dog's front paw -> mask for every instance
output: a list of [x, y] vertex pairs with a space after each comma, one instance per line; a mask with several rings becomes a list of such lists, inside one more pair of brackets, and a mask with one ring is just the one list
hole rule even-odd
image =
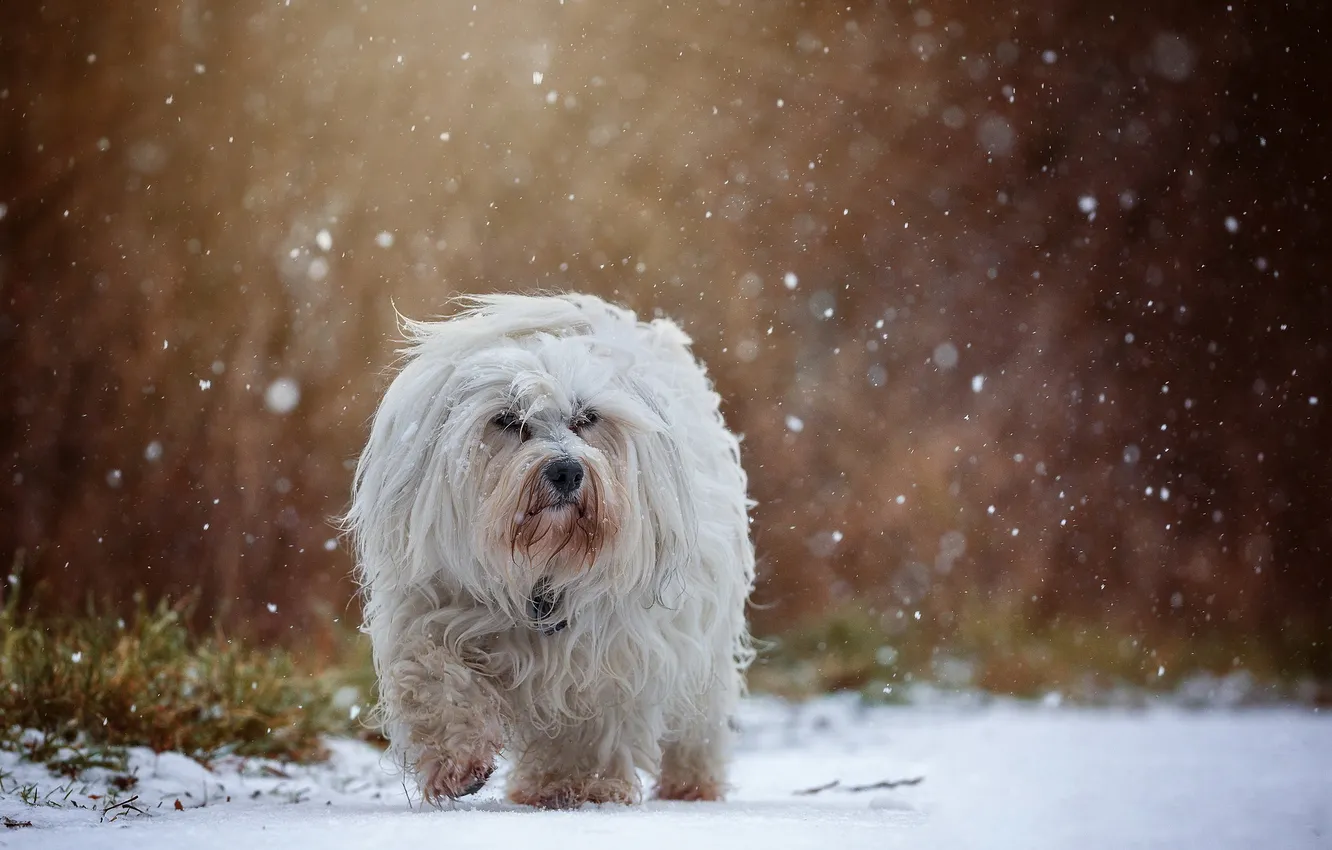
[[448, 799], [456, 799], [474, 794], [481, 790], [495, 769], [496, 752], [488, 746], [485, 751], [471, 756], [458, 758], [451, 755], [428, 752], [418, 760], [417, 771], [424, 801], [437, 805]]

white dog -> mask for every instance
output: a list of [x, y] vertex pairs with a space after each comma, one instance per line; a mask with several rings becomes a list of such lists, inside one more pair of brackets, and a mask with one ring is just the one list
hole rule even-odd
[[354, 542], [380, 691], [379, 716], [396, 759], [418, 779], [423, 796], [433, 802], [475, 793], [485, 784], [503, 747], [514, 761], [507, 794], [517, 803], [553, 808], [640, 799], [639, 768], [657, 777], [656, 796], [668, 800], [716, 800], [723, 795], [732, 714], [753, 654], [744, 619], [755, 570], [738, 440], [724, 425], [716, 395], [681, 329], [664, 319], [648, 323], [595, 297], [493, 295], [468, 299], [469, 310], [443, 322], [406, 322], [406, 357], [374, 416], [345, 521]]

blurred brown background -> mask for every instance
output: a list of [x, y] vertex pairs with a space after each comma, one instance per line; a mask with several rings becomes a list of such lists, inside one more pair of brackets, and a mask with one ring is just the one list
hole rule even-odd
[[349, 609], [348, 562], [325, 519], [344, 507], [353, 458], [393, 348], [393, 306], [416, 318], [446, 310], [450, 295], [486, 289], [585, 289], [682, 320], [708, 362], [747, 452], [762, 568], [755, 627], [769, 635], [852, 601], [893, 629], [931, 629], [943, 639], [981, 611], [1033, 628], [1059, 620], [1201, 642], [1230, 637], [1332, 666], [1328, 417], [1332, 298], [1327, 277], [1327, 29], [1318, 3], [822, 2], [378, 2], [52, 2], [0, 9], [0, 560], [23, 563], [27, 593], [50, 610], [200, 589], [203, 618], [265, 637], [318, 634]]

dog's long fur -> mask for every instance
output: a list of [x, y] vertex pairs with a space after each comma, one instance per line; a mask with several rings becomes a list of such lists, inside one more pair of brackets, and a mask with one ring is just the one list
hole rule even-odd
[[[467, 309], [446, 322], [404, 322], [408, 343], [399, 371], [383, 397], [358, 466], [346, 526], [353, 541], [380, 690], [379, 717], [397, 760], [416, 776], [427, 800], [459, 796], [480, 788], [503, 746], [515, 761], [508, 792], [515, 801], [550, 807], [640, 799], [636, 768], [657, 775], [659, 797], [714, 800], [722, 793], [730, 733], [728, 723], [752, 655], [744, 609], [755, 575], [738, 441], [721, 420], [719, 401], [680, 328], [668, 321], [639, 322], [633, 313], [587, 295], [549, 296], [489, 295], [467, 299]], [[579, 460], [586, 476], [572, 503], [562, 503], [541, 478], [544, 464], [561, 457]], [[533, 606], [538, 586], [549, 606]]]

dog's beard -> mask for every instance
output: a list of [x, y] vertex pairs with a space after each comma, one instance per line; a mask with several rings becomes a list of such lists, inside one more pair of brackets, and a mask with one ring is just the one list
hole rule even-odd
[[604, 506], [596, 476], [588, 474], [578, 492], [571, 497], [559, 495], [545, 480], [541, 468], [537, 467], [524, 482], [515, 514], [511, 539], [511, 556], [514, 560], [530, 564], [544, 571], [585, 567], [594, 563], [604, 544], [605, 528], [603, 522]]

